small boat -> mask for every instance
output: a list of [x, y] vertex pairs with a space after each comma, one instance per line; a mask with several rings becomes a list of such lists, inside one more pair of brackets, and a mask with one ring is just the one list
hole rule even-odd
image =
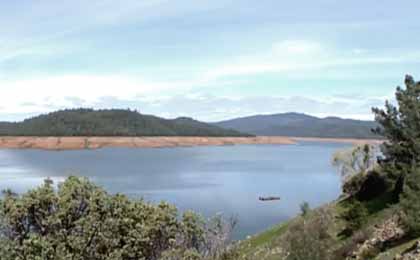
[[259, 197], [259, 200], [262, 201], [271, 201], [280, 200], [280, 197], [277, 197], [272, 196], [268, 197]]

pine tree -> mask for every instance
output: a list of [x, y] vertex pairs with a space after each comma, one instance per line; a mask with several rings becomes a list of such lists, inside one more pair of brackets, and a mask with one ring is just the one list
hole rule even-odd
[[383, 146], [382, 151], [385, 159], [380, 161], [381, 166], [390, 178], [395, 184], [395, 190], [396, 196], [402, 192], [406, 176], [412, 171], [413, 167], [417, 168], [420, 164], [420, 83], [414, 81], [412, 76], [407, 75], [405, 79], [406, 88], [397, 87], [396, 93], [397, 107], [387, 101], [385, 105], [385, 109], [373, 108], [376, 120], [380, 125], [376, 132], [384, 136], [387, 141]]
[[418, 169], [412, 171], [410, 175], [408, 175], [405, 183], [403, 195], [402, 193], [401, 197], [401, 201], [400, 203], [404, 213], [403, 218], [403, 222], [412, 237], [416, 237], [420, 236], [420, 170]]
[[387, 102], [384, 110], [374, 108], [373, 111], [376, 115], [376, 119], [383, 128], [377, 130], [386, 137], [387, 141], [384, 145], [382, 151], [385, 157], [380, 163], [382, 168], [395, 183], [394, 193], [399, 196], [400, 204], [403, 213], [403, 220], [408, 232], [414, 236], [420, 235], [420, 82], [415, 82], [412, 76], [406, 76], [405, 82], [406, 90], [398, 87], [396, 93], [397, 107]]

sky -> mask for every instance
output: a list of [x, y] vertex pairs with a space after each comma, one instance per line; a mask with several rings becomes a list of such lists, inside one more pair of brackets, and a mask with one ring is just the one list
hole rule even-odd
[[354, 0], [348, 1], [326, 0], [298, 0], [290, 1], [268, 0], [121, 0], [0, 0], [0, 121], [17, 121], [28, 117], [61, 109], [78, 107], [101, 108], [128, 108], [168, 118], [186, 116], [210, 122], [248, 115], [299, 112], [322, 117], [333, 116], [368, 120], [373, 118], [370, 107], [383, 105], [386, 98], [392, 101], [396, 86], [402, 85], [405, 74], [420, 78], [420, 23], [418, 16], [420, 0]]

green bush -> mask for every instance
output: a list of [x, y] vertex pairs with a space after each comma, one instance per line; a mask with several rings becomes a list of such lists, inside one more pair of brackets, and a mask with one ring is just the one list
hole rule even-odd
[[308, 202], [304, 201], [300, 206], [301, 214], [301, 216], [305, 217], [310, 211], [310, 206]]
[[296, 223], [292, 224], [285, 238], [287, 253], [286, 260], [325, 260], [332, 259], [331, 256], [330, 247], [333, 241], [333, 237], [330, 235], [329, 230], [333, 224], [333, 217], [330, 211], [321, 208], [315, 211], [308, 219], [304, 218]]
[[366, 178], [365, 174], [359, 173], [360, 174], [356, 174], [344, 181], [342, 185], [342, 190], [344, 194], [347, 194], [351, 196], [355, 196], [360, 190]]
[[353, 233], [361, 228], [366, 221], [369, 214], [369, 213], [365, 205], [359, 201], [355, 199], [353, 199], [348, 203], [346, 211], [342, 214], [342, 218], [346, 221], [346, 228], [345, 233], [349, 235], [353, 234]]
[[380, 169], [375, 169], [368, 172], [362, 174], [362, 173], [357, 174], [350, 178], [344, 183], [342, 188], [344, 193], [349, 195], [354, 198], [360, 201], [369, 201], [375, 199], [384, 195], [385, 193], [390, 192], [391, 187], [391, 180], [388, 179], [386, 174], [381, 173]]
[[404, 214], [402, 218], [404, 224], [408, 232], [411, 236], [416, 237], [420, 236], [420, 169], [417, 169], [407, 176], [405, 180], [404, 191], [401, 196], [400, 205]]
[[361, 229], [353, 234], [351, 238], [346, 240], [345, 241], [337, 250], [335, 250], [333, 259], [347, 259], [351, 257], [352, 257], [353, 253], [359, 248], [360, 244], [363, 244], [368, 238], [369, 240], [369, 236], [372, 232], [372, 230], [368, 229]]
[[[212, 221], [207, 222], [197, 215], [191, 212], [187, 212], [180, 216], [176, 208], [166, 203], [155, 205], [147, 203], [141, 200], [131, 200], [122, 194], [110, 195], [84, 178], [70, 177], [55, 189], [51, 181], [47, 181], [40, 187], [20, 196], [7, 191], [0, 203], [0, 253], [1, 259], [21, 260], [25, 259], [34, 260], [94, 260], [98, 259], [133, 260], [143, 259], [152, 260], [161, 258], [168, 259], [189, 259], [193, 260], [221, 255], [224, 250], [229, 230], [219, 216]], [[214, 225], [217, 221], [218, 226]]]

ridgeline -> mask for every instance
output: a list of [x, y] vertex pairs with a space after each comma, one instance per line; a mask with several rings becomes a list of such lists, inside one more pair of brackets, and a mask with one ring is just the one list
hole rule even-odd
[[184, 117], [173, 119], [165, 119], [150, 115], [145, 115], [136, 111], [117, 109], [102, 110], [84, 109], [71, 109], [69, 110], [63, 110], [27, 119], [21, 122], [0, 122], [0, 136], [199, 136], [222, 137], [240, 137], [253, 136], [234, 130], [230, 130]]
[[320, 118], [298, 113], [283, 113], [285, 114], [262, 115], [258, 115], [228, 120], [215, 123], [214, 125], [224, 128], [257, 135], [262, 136], [281, 136], [304, 137], [337, 138], [349, 138], [372, 139], [382, 138], [371, 131], [372, 129], [377, 128], [378, 124], [373, 121], [365, 121], [348, 119], [344, 119], [336, 117], [332, 117]]

